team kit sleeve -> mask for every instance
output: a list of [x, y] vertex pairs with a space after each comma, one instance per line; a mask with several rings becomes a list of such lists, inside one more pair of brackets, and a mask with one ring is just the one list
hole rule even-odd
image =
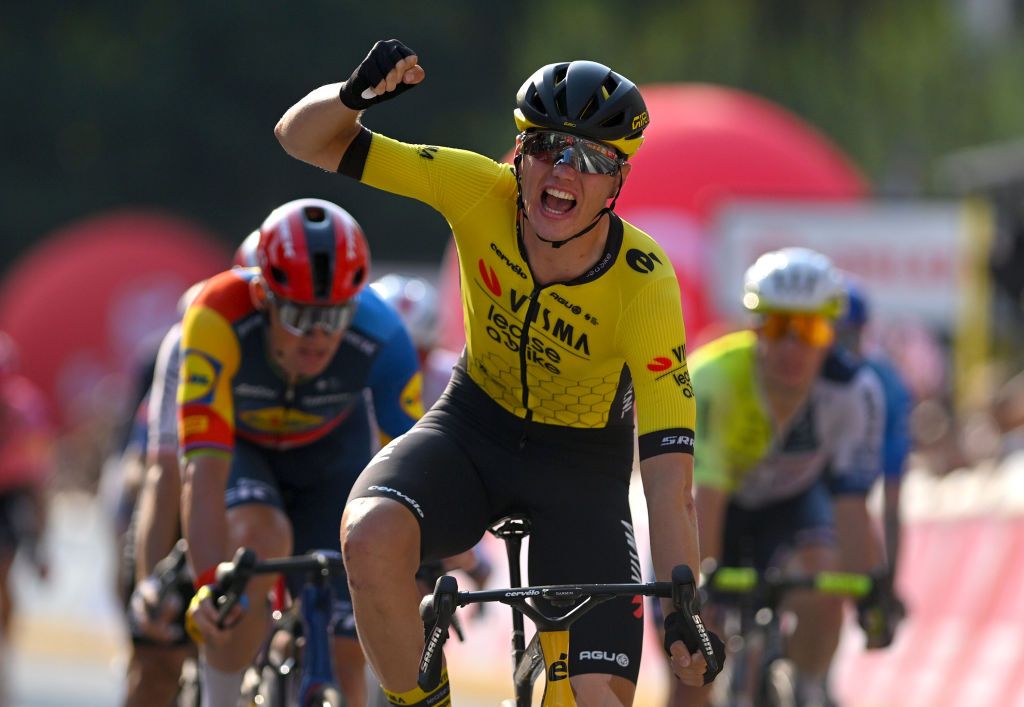
[[860, 369], [846, 392], [844, 413], [841, 417], [831, 465], [830, 484], [831, 491], [836, 495], [853, 494], [861, 495], [867, 494], [882, 472], [882, 456], [885, 420], [885, 404], [882, 386], [877, 376], [865, 366]]
[[422, 398], [422, 378], [416, 351], [406, 330], [401, 326], [397, 326], [382, 347], [374, 361], [369, 376], [369, 385], [372, 395], [377, 424], [380, 430], [383, 444], [408, 431], [424, 412]]
[[697, 400], [696, 412], [697, 416], [695, 444], [700, 453], [695, 454], [694, 469], [694, 482], [696, 486], [716, 489], [728, 493], [735, 492], [737, 484], [725, 454], [726, 444], [725, 434], [729, 427], [727, 408], [724, 403], [731, 393], [728, 381], [719, 381], [712, 366], [701, 366], [696, 360], [692, 370]]
[[177, 395], [180, 361], [181, 328], [180, 323], [172, 327], [162, 340], [155, 363], [153, 382], [147, 408], [147, 449], [162, 452], [176, 452], [178, 445], [177, 422]]
[[458, 149], [404, 143], [364, 129], [353, 143], [339, 167], [339, 173], [357, 179], [370, 186], [423, 202], [439, 211], [453, 228], [484, 199], [494, 196], [508, 199], [513, 193], [514, 181], [509, 165], [501, 165], [480, 154]]
[[685, 353], [685, 335], [678, 284], [674, 276], [659, 278], [643, 287], [626, 307], [620, 316], [616, 337], [617, 345], [623, 352], [632, 377], [636, 399], [640, 460], [665, 453], [680, 452], [694, 454], [695, 399]]
[[911, 394], [896, 372], [890, 368], [888, 378], [881, 378], [884, 388], [886, 407], [885, 436], [883, 451], [883, 472], [887, 480], [898, 480], [903, 474], [912, 446], [910, 427], [910, 417], [912, 406]]
[[181, 451], [187, 456], [202, 453], [231, 454], [234, 443], [234, 413], [231, 381], [238, 369], [240, 360], [240, 349], [237, 338], [229, 322], [218, 311], [197, 302], [187, 310], [182, 325], [181, 361], [177, 395], [178, 407], [178, 431]]

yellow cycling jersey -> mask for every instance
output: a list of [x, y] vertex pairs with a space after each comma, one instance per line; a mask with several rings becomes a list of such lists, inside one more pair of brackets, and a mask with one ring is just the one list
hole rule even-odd
[[473, 381], [506, 410], [527, 421], [578, 428], [601, 428], [632, 424], [634, 388], [642, 457], [667, 452], [692, 452], [695, 404], [685, 353], [685, 337], [678, 283], [670, 260], [653, 239], [611, 213], [608, 241], [603, 257], [587, 272], [571, 281], [541, 285], [535, 282], [517, 233], [517, 185], [513, 168], [475, 153], [447, 148], [407, 144], [364, 130], [344, 156], [338, 172], [387, 191], [417, 199], [440, 211], [452, 229], [459, 253], [462, 303], [466, 333], [465, 368]]
[[701, 452], [695, 457], [694, 478], [696, 485], [717, 488], [729, 494], [733, 502], [744, 508], [758, 508], [799, 495], [825, 474], [832, 493], [865, 494], [881, 471], [881, 446], [885, 411], [881, 384], [873, 372], [838, 349], [830, 352], [803, 405], [785, 429], [777, 429], [766, 403], [757, 372], [757, 335], [750, 330], [729, 334], [704, 345], [692, 354], [691, 363], [698, 396], [697, 446]]

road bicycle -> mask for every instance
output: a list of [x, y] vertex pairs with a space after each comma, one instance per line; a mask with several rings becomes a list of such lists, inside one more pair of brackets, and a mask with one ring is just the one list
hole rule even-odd
[[303, 573], [305, 579], [297, 604], [274, 609], [272, 628], [244, 682], [242, 692], [247, 704], [269, 707], [341, 707], [344, 703], [334, 674], [329, 626], [331, 619], [334, 593], [330, 585], [330, 577], [344, 571], [340, 551], [319, 550], [291, 557], [259, 560], [251, 550], [239, 547], [231, 562], [219, 564], [216, 573], [219, 615], [222, 620], [244, 594], [249, 580], [255, 575]]
[[775, 567], [761, 573], [750, 567], [707, 568], [702, 592], [715, 599], [734, 598], [723, 606], [724, 631], [729, 659], [721, 676], [715, 681], [711, 701], [714, 707], [796, 707], [796, 670], [785, 654], [785, 630], [781, 606], [787, 595], [796, 590], [811, 590], [827, 595], [862, 600], [871, 597], [877, 588], [875, 578], [868, 574], [839, 572], [824, 572], [800, 575], [787, 573]]
[[[577, 703], [570, 685], [569, 654], [570, 625], [595, 606], [616, 597], [638, 595], [672, 599], [673, 605], [684, 617], [700, 640], [700, 649], [712, 671], [716, 670], [717, 662], [697, 610], [697, 589], [692, 571], [684, 565], [674, 568], [671, 582], [521, 586], [520, 555], [522, 539], [530, 533], [529, 520], [523, 516], [512, 516], [503, 519], [490, 528], [490, 532], [505, 542], [509, 563], [510, 588], [467, 592], [459, 591], [456, 578], [450, 575], [439, 576], [433, 593], [424, 597], [420, 607], [426, 638], [419, 668], [418, 685], [425, 690], [433, 689], [439, 683], [442, 666], [442, 651], [455, 610], [459, 607], [485, 602], [500, 602], [512, 607], [513, 628], [512, 637], [514, 698], [502, 702], [502, 707], [530, 707], [536, 680], [542, 675], [546, 679], [540, 707], [575, 707]], [[529, 602], [535, 599], [546, 599], [552, 606], [566, 609], [560, 616], [548, 616]], [[529, 646], [525, 642], [524, 617], [529, 618], [537, 628]]]

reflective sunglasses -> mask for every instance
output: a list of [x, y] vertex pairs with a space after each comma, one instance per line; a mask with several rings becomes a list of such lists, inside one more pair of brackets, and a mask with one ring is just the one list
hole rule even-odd
[[345, 303], [334, 305], [306, 305], [279, 298], [273, 297], [271, 301], [277, 312], [279, 322], [285, 330], [294, 335], [299, 336], [310, 334], [318, 327], [326, 334], [332, 335], [344, 330], [352, 323], [356, 310], [356, 302], [352, 300]]
[[766, 340], [777, 341], [790, 336], [807, 345], [818, 348], [828, 347], [834, 339], [834, 330], [832, 321], [823, 315], [813, 314], [769, 313], [762, 316], [759, 328], [760, 333]]
[[530, 131], [522, 134], [521, 153], [550, 164], [567, 164], [582, 174], [616, 175], [625, 161], [615, 149], [606, 145], [570, 134], [552, 131]]

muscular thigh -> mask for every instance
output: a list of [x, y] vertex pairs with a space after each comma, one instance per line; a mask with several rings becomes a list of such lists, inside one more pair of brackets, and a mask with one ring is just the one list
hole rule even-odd
[[491, 502], [474, 464], [458, 435], [448, 428], [435, 412], [431, 412], [409, 432], [394, 440], [375, 456], [360, 476], [352, 490], [350, 499], [366, 497], [384, 497], [399, 501], [411, 512], [419, 524], [421, 532], [421, 555], [424, 560], [435, 560], [467, 550], [479, 540], [492, 517]]

